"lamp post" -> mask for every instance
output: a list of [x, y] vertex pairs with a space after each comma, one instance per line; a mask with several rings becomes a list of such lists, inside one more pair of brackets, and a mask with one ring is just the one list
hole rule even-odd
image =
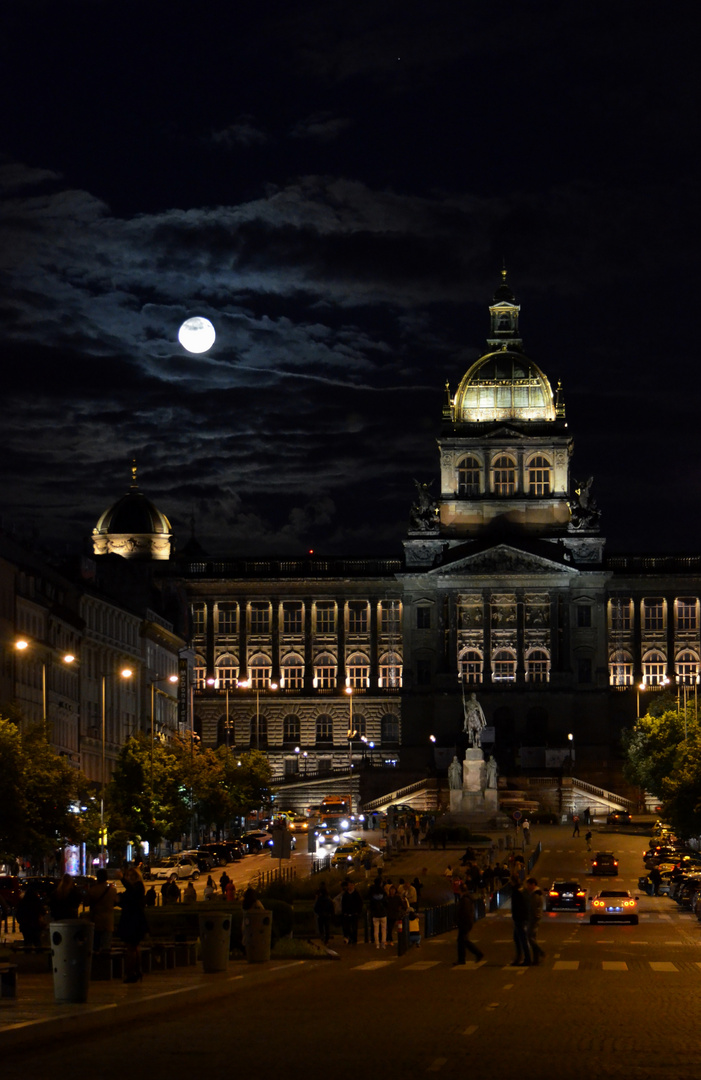
[[158, 675], [151, 679], [150, 692], [150, 777], [151, 796], [153, 799], [154, 752], [155, 726], [155, 698], [157, 693], [168, 698], [169, 695], [165, 691], [156, 689], [156, 683], [167, 679], [172, 684], [178, 683], [178, 675], [172, 675], [168, 676]]
[[[255, 745], [255, 749], [259, 750], [260, 713], [260, 687], [258, 683], [253, 687], [253, 681], [251, 677], [247, 680], [243, 680], [237, 684], [241, 688], [254, 688], [256, 695]], [[271, 682], [263, 689], [268, 689], [275, 692], [278, 688], [277, 684]]]
[[636, 718], [640, 718], [640, 693], [646, 691], [646, 684], [642, 682], [636, 685]]
[[[41, 684], [42, 690], [42, 721], [45, 726], [48, 718], [47, 707], [46, 661], [43, 656], [40, 661], [42, 672]], [[14, 643], [15, 650], [22, 653], [31, 648], [32, 642], [26, 638], [19, 638]], [[73, 663], [76, 659], [74, 655], [70, 653], [60, 655], [62, 662], [69, 665]]]
[[568, 739], [570, 743], [570, 760], [572, 767], [574, 764], [575, 757], [574, 742], [574, 737], [573, 733], [568, 733]]
[[354, 729], [353, 722], [353, 687], [347, 686], [345, 690], [349, 700], [349, 726], [348, 730], [349, 752], [349, 815], [353, 814], [353, 775], [352, 742], [357, 733]]
[[[104, 812], [105, 775], [106, 753], [106, 679], [116, 673], [102, 673], [101, 680], [101, 787], [100, 810], [100, 866], [105, 867], [105, 835]], [[118, 674], [123, 679], [130, 679], [133, 675], [131, 668], [125, 667]]]

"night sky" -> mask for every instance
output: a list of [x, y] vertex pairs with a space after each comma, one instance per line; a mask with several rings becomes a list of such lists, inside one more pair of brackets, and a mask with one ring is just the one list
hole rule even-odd
[[[698, 356], [699, 4], [564, 0], [487, 3], [468, 0], [199, 1], [20, 0], [0, 13], [1, 348], [3, 393], [0, 514], [3, 526], [78, 549], [104, 509], [128, 489], [132, 456], [138, 461], [140, 487], [169, 517], [182, 547], [194, 517], [197, 539], [211, 553], [400, 554], [416, 479], [439, 485], [437, 441], [446, 378], [452, 389], [485, 347], [490, 302], [504, 259], [519, 303], [525, 349], [555, 384], [561, 378], [575, 447], [573, 476], [592, 476], [609, 550], [701, 551], [701, 457]], [[179, 325], [189, 315], [206, 315], [216, 326], [218, 341], [207, 356], [189, 356], [176, 341]]]

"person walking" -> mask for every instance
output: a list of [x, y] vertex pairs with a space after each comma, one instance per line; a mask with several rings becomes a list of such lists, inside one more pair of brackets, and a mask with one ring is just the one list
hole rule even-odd
[[123, 982], [136, 983], [142, 979], [140, 944], [149, 929], [145, 914], [145, 888], [141, 874], [136, 868], [132, 867], [123, 872], [118, 870], [115, 875], [122, 880], [124, 891], [119, 898], [121, 910], [117, 931], [125, 946], [125, 962], [126, 976]]
[[654, 866], [649, 873], [649, 878], [653, 887], [653, 896], [659, 896], [659, 890], [662, 879], [661, 873], [658, 867]]
[[591, 847], [592, 833], [589, 829], [585, 835], [585, 839], [587, 846], [587, 851], [591, 852]]
[[114, 909], [118, 900], [117, 890], [108, 882], [107, 869], [100, 867], [96, 873], [96, 882], [87, 889], [86, 898], [89, 905], [90, 918], [94, 925], [93, 952], [109, 952], [111, 947], [114, 928]]
[[377, 949], [386, 948], [387, 938], [387, 926], [388, 910], [387, 897], [384, 890], [381, 877], [378, 876], [369, 891], [368, 898], [369, 911], [372, 921], [374, 942]]
[[533, 965], [538, 965], [540, 961], [546, 955], [537, 941], [538, 930], [542, 916], [543, 908], [543, 895], [536, 878], [528, 877], [525, 884], [525, 893], [528, 904], [528, 916], [526, 928], [528, 944], [531, 950]]
[[324, 945], [327, 945], [331, 937], [331, 926], [334, 913], [334, 907], [333, 902], [329, 896], [326, 884], [322, 882], [317, 891], [313, 909], [316, 919], [318, 931]]
[[474, 904], [467, 887], [463, 882], [460, 891], [456, 912], [457, 938], [457, 965], [464, 965], [466, 961], [466, 951], [470, 952], [478, 963], [485, 956], [480, 949], [470, 941], [469, 936], [474, 924]]
[[530, 844], [530, 822], [527, 818], [522, 821], [522, 831], [525, 844]]
[[514, 874], [510, 877], [511, 891], [511, 915], [513, 923], [513, 937], [515, 948], [515, 956], [511, 966], [531, 966], [531, 956], [527, 933], [527, 925], [529, 913], [529, 908], [525, 891], [520, 882], [518, 876]]
[[211, 875], [208, 875], [207, 881], [204, 890], [203, 895], [205, 900], [212, 900], [216, 892], [216, 887]]
[[579, 837], [580, 833], [579, 824], [580, 820], [579, 815], [575, 813], [573, 816], [573, 831], [572, 836], [575, 837], [575, 836]]
[[407, 901], [398, 893], [396, 886], [390, 885], [387, 895], [387, 939], [388, 943], [392, 943], [395, 929], [398, 935], [401, 931], [403, 923], [403, 918], [408, 909]]
[[228, 885], [231, 880], [225, 870], [223, 870], [221, 876], [220, 874], [219, 883], [223, 897], [227, 896], [226, 895], [226, 890]]
[[181, 891], [177, 883], [177, 877], [173, 872], [161, 887], [162, 905], [173, 904], [180, 902], [181, 896]]
[[195, 887], [192, 881], [190, 879], [184, 891], [183, 898], [183, 903], [195, 903], [197, 900], [197, 895]]
[[352, 880], [349, 880], [341, 902], [341, 909], [344, 939], [349, 945], [357, 945], [358, 920], [363, 908], [363, 901]]

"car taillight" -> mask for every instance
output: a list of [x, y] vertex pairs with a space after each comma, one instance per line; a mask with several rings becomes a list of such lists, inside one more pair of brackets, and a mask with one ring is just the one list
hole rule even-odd
[[578, 891], [576, 895], [578, 896], [576, 897], [582, 897], [586, 895], [584, 891]]
[[592, 901], [593, 906], [597, 906], [601, 907], [605, 906], [603, 901], [599, 900], [596, 900]]
[[558, 896], [559, 894], [555, 891], [550, 891], [549, 896], [553, 898], [559, 897]]
[[623, 905], [629, 907], [634, 906], [635, 902], [636, 901], [630, 900], [626, 900]]

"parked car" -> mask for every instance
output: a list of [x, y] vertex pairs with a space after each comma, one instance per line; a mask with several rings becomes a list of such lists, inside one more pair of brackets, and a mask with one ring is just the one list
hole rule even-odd
[[545, 897], [545, 911], [568, 910], [575, 910], [585, 912], [587, 893], [577, 880], [563, 880], [553, 882]]
[[595, 854], [591, 864], [592, 868], [591, 871], [592, 875], [610, 875], [614, 876], [618, 875], [618, 863], [613, 852], [605, 851], [600, 851]]
[[632, 815], [627, 811], [620, 809], [612, 811], [607, 815], [607, 824], [612, 825], [627, 825], [632, 823]]
[[190, 878], [196, 881], [200, 873], [196, 862], [192, 859], [188, 857], [180, 855], [173, 855], [162, 860], [156, 864], [151, 864], [150, 873], [151, 878], [162, 879], [167, 879], [174, 873], [178, 879]]
[[628, 890], [603, 890], [591, 899], [590, 925], [595, 925], [602, 921], [627, 921], [634, 925], [638, 925], [638, 900]]
[[272, 838], [271, 834], [263, 830], [255, 830], [244, 834], [241, 838], [241, 841], [245, 846], [249, 853], [258, 853], [272, 845]]
[[216, 861], [212, 855], [206, 851], [192, 849], [180, 852], [181, 856], [191, 859], [197, 866], [200, 873], [206, 873], [210, 871], [217, 865]]

